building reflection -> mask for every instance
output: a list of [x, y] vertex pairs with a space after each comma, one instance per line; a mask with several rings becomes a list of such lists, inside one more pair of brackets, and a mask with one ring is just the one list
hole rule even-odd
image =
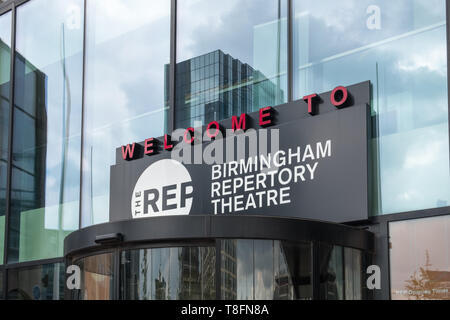
[[[217, 50], [176, 64], [175, 119], [175, 128], [183, 128], [193, 126], [196, 121], [203, 123], [228, 118], [232, 116], [257, 110], [263, 106], [277, 105], [285, 101], [284, 92], [280, 87], [260, 71], [220, 50]], [[166, 64], [165, 80], [166, 101], [168, 101], [169, 87], [168, 67]]]
[[309, 243], [288, 243], [280, 241], [236, 240], [223, 240], [221, 255], [221, 298], [229, 300], [238, 299], [268, 299], [279, 300], [312, 299], [311, 273], [311, 247]]

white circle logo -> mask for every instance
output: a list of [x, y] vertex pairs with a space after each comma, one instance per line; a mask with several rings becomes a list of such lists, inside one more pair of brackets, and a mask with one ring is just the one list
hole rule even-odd
[[192, 206], [193, 196], [193, 189], [191, 177], [185, 166], [176, 160], [168, 159], [164, 159], [156, 162], [151, 165], [142, 173], [137, 182], [133, 191], [131, 203], [131, 212], [133, 218], [141, 218], [174, 215], [189, 215]]

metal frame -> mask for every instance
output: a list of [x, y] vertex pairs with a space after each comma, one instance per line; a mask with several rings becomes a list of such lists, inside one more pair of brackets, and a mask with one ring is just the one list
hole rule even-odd
[[[181, 242], [214, 239], [262, 239], [279, 240], [295, 242], [304, 241], [316, 241], [373, 252], [373, 234], [365, 230], [340, 224], [301, 219], [277, 217], [232, 215], [222, 216], [200, 215], [188, 215], [186, 216], [170, 216], [131, 220], [126, 220], [90, 226], [71, 233], [64, 239], [64, 252], [67, 257], [76, 255], [80, 252], [90, 252], [126, 244], [143, 244], [169, 242]], [[97, 235], [121, 233], [124, 240], [103, 245], [95, 242]]]
[[6, 267], [8, 262], [9, 234], [9, 230], [11, 207], [11, 189], [12, 167], [12, 150], [13, 138], [14, 98], [14, 86], [15, 60], [15, 29], [16, 9], [15, 5], [11, 2], [11, 42], [10, 65], [10, 81], [9, 104], [10, 108], [9, 119], [8, 155], [7, 172], [6, 198], [5, 219], [4, 242], [4, 261], [5, 269], [3, 275], [4, 279], [3, 288], [4, 292], [3, 296], [7, 300], [8, 284], [8, 276], [7, 278], [8, 271]]
[[81, 135], [80, 140], [81, 138], [80, 147], [80, 177], [79, 184], [80, 182], [79, 205], [79, 215], [78, 219], [79, 227], [80, 229], [82, 225], [82, 197], [83, 175], [83, 168], [84, 146], [84, 142], [85, 108], [85, 97], [86, 73], [86, 28], [87, 24], [86, 20], [87, 14], [87, 0], [84, 0], [83, 25], [83, 56], [82, 69], [83, 67], [82, 74], [82, 95], [81, 118]]
[[[15, 44], [16, 24], [15, 26], [16, 7], [21, 5], [31, 0], [10, 0], [0, 4], [0, 15], [12, 11], [12, 31], [11, 39], [12, 43], [11, 66], [10, 110], [8, 148], [9, 152], [8, 159], [6, 201], [5, 228], [4, 265], [0, 265], [0, 269], [3, 271], [4, 297], [6, 297], [8, 283], [7, 278], [8, 269], [28, 267], [64, 261], [63, 258], [48, 259], [21, 263], [8, 264], [8, 250], [10, 206], [12, 163], [12, 145], [14, 98]], [[369, 221], [363, 222], [357, 225], [373, 230], [377, 229], [380, 238], [377, 241], [377, 247], [382, 257], [381, 266], [387, 270], [387, 276], [383, 278], [382, 285], [383, 289], [379, 297], [386, 299], [390, 299], [390, 282], [389, 275], [390, 271], [389, 240], [389, 223], [391, 222], [450, 215], [450, 206], [437, 208], [370, 217]], [[171, 0], [170, 53], [170, 77], [169, 107], [168, 111], [170, 131], [174, 126], [175, 95], [176, 57], [176, 35], [177, 0]], [[293, 0], [287, 0], [288, 12], [288, 97], [288, 101], [292, 101], [294, 93], [293, 46]], [[83, 63], [83, 100], [82, 104], [81, 161], [83, 156], [84, 110], [85, 67], [86, 41], [86, 6], [87, 0], [84, 1]], [[446, 0], [447, 53], [447, 61], [450, 62], [450, 0]], [[448, 80], [449, 108], [448, 116], [450, 124], [450, 69], [447, 65]], [[81, 206], [82, 194], [80, 190], [80, 206], [79, 223], [81, 228]], [[80, 166], [80, 189], [82, 185], [82, 160]], [[450, 137], [450, 125], [449, 127], [449, 139]]]

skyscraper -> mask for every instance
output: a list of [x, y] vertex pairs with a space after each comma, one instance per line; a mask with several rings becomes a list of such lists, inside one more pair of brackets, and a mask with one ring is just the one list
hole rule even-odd
[[[177, 79], [175, 109], [175, 128], [192, 127], [196, 121], [207, 123], [213, 120], [219, 120], [256, 110], [260, 107], [274, 105], [284, 100], [284, 92], [274, 83], [263, 74], [248, 64], [236, 59], [220, 50], [211, 52], [176, 64], [176, 75]], [[166, 87], [168, 78], [166, 77]]]

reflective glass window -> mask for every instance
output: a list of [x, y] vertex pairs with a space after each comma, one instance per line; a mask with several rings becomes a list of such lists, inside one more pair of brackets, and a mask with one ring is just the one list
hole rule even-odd
[[222, 240], [221, 245], [221, 298], [228, 300], [291, 300], [295, 299], [304, 300], [312, 299], [311, 243], [289, 243], [281, 241], [265, 240]]
[[450, 300], [450, 216], [443, 216], [430, 218], [394, 222], [389, 224], [390, 247], [390, 264], [391, 298], [395, 300]]
[[[262, 107], [281, 104], [287, 100], [287, 0], [232, 0], [228, 1], [212, 0], [185, 0], [177, 2], [177, 48], [175, 126], [181, 128], [212, 121], [226, 118], [246, 112], [254, 111]], [[208, 80], [216, 69], [220, 85]], [[194, 83], [200, 79], [200, 94]], [[213, 94], [213, 98], [204, 99], [206, 94]]]
[[363, 264], [364, 264], [362, 251], [350, 248], [344, 248], [344, 264], [345, 294], [345, 300], [359, 300], [363, 299], [363, 289], [366, 284], [363, 283]]
[[121, 263], [121, 299], [130, 300], [208, 300], [215, 299], [215, 265], [216, 258], [215, 247], [176, 247], [172, 248], [161, 248], [132, 250], [122, 252]]
[[110, 166], [115, 164], [115, 150], [122, 145], [164, 135], [165, 129], [165, 109], [167, 105], [168, 93], [165, 83], [170, 61], [170, 1], [124, 0], [105, 1], [101, 0], [91, 0], [87, 2], [86, 72], [85, 104], [82, 187], [82, 227], [109, 221], [109, 208]]
[[8, 270], [8, 288], [7, 299], [12, 300], [60, 300], [64, 299], [65, 273], [64, 263], [56, 263], [54, 264], [48, 264], [29, 268], [11, 269]]
[[15, 85], [12, 179], [11, 209], [8, 262], [18, 262], [63, 256], [63, 238], [79, 226], [79, 213], [81, 122], [83, 54], [83, 0], [35, 0], [17, 7], [15, 72], [14, 87]]
[[384, 214], [447, 206], [450, 202], [447, 71], [446, 22], [446, 0], [352, 0], [334, 1], [294, 0], [294, 27], [293, 31], [294, 45], [294, 99], [301, 99], [304, 95], [328, 91], [339, 85], [349, 85], [370, 79], [372, 87], [372, 112], [375, 122], [373, 144], [376, 182], [376, 197], [374, 213]]
[[114, 273], [113, 256], [112, 252], [91, 256], [77, 260], [75, 263], [80, 269], [81, 276], [80, 283], [80, 289], [76, 289], [69, 291], [73, 300], [113, 300], [115, 287], [114, 283], [115, 279]]
[[325, 244], [319, 244], [319, 262], [320, 282], [320, 300], [345, 300], [344, 292], [344, 247], [336, 246]]
[[8, 144], [9, 131], [10, 109], [10, 72], [11, 50], [11, 12], [9, 12], [0, 16], [0, 264], [3, 264], [4, 254], [5, 217], [6, 209], [6, 196], [7, 174], [8, 152], [9, 142]]

